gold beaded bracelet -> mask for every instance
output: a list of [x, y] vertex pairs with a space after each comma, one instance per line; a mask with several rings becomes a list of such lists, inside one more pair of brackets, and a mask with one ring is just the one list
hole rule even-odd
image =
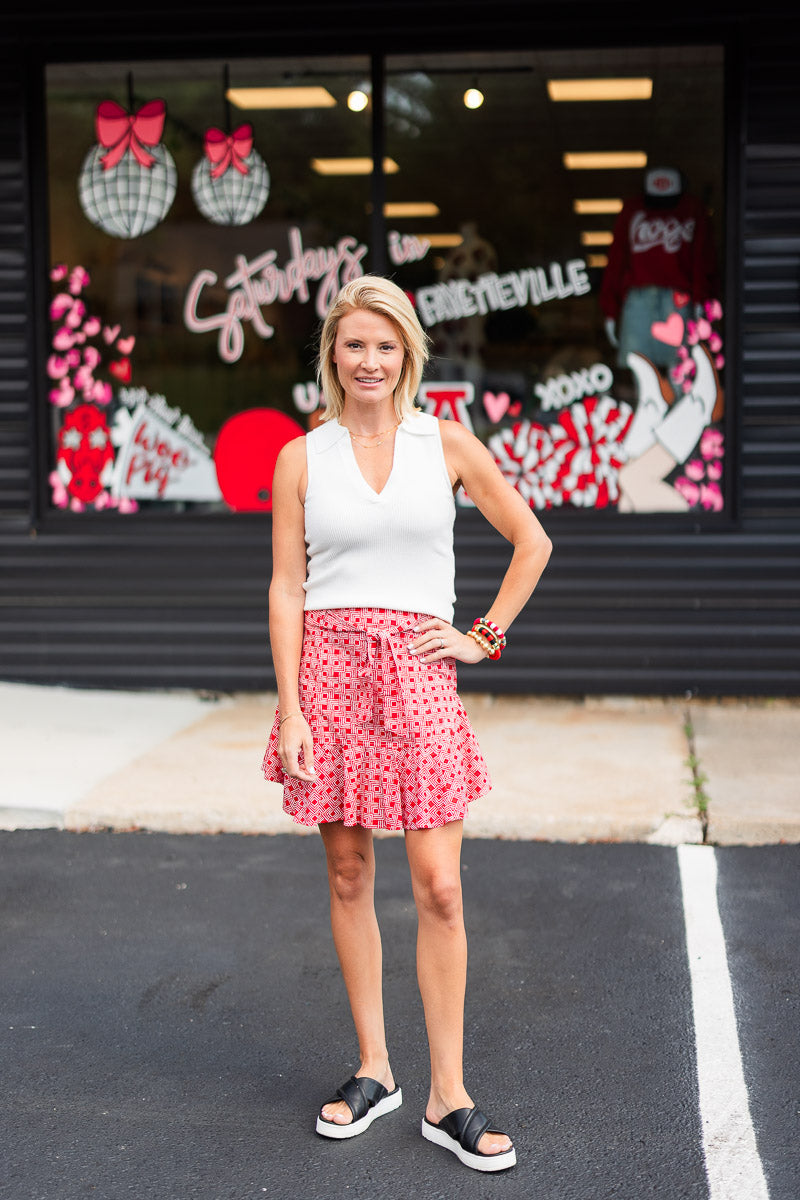
[[491, 657], [492, 652], [492, 648], [488, 640], [474, 629], [468, 630], [466, 636], [471, 637], [480, 647], [488, 657]]

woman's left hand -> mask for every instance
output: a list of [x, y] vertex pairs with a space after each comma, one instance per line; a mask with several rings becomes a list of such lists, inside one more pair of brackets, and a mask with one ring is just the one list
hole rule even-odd
[[452, 657], [464, 663], [476, 663], [488, 657], [473, 638], [461, 633], [451, 625], [439, 618], [432, 618], [419, 623], [415, 631], [417, 635], [414, 641], [410, 643], [409, 651], [423, 662], [433, 662]]

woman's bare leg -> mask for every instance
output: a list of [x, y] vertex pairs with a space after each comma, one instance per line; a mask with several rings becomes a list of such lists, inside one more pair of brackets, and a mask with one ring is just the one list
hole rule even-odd
[[[383, 1011], [381, 939], [374, 904], [375, 857], [371, 831], [358, 827], [347, 827], [341, 822], [319, 824], [327, 858], [332, 932], [358, 1038], [360, 1066], [355, 1074], [376, 1079], [391, 1091], [395, 1086], [388, 1059]], [[324, 1118], [344, 1125], [353, 1119], [348, 1105], [340, 1101], [322, 1107]]]
[[[474, 1105], [463, 1083], [463, 1032], [467, 961], [467, 945], [463, 914], [460, 858], [463, 822], [457, 821], [436, 829], [406, 831], [406, 845], [418, 918], [417, 968], [429, 1042], [431, 1067], [431, 1087], [426, 1113], [427, 1119], [435, 1124], [453, 1110]], [[510, 1148], [512, 1142], [507, 1137], [487, 1134], [480, 1139], [478, 1150], [487, 1154], [502, 1152]]]

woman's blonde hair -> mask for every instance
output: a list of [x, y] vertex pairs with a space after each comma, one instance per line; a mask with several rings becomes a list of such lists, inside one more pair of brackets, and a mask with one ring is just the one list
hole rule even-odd
[[321, 330], [318, 361], [318, 381], [325, 400], [323, 421], [339, 417], [344, 409], [345, 396], [333, 358], [337, 330], [340, 319], [356, 309], [371, 312], [387, 318], [397, 329], [404, 348], [404, 361], [394, 395], [395, 412], [399, 421], [414, 410], [414, 402], [429, 354], [429, 338], [422, 328], [412, 304], [405, 292], [393, 282], [381, 276], [365, 275], [351, 281], [343, 286], [326, 316]]

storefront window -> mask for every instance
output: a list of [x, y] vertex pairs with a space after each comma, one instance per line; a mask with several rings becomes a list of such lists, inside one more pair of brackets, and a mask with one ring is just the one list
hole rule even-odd
[[[716, 47], [391, 57], [384, 61], [383, 137], [373, 144], [372, 86], [367, 58], [58, 66], [48, 71], [48, 158], [52, 277], [51, 346], [46, 368], [53, 430], [52, 497], [58, 508], [268, 510], [272, 468], [279, 446], [320, 418], [313, 368], [315, 330], [339, 283], [368, 270], [385, 270], [412, 295], [435, 351], [418, 400], [422, 408], [470, 425], [532, 508], [628, 512], [723, 512], [727, 501], [723, 423], [723, 57]], [[383, 186], [373, 190], [373, 145], [385, 149]], [[383, 226], [376, 222], [373, 200], [383, 192]]]

